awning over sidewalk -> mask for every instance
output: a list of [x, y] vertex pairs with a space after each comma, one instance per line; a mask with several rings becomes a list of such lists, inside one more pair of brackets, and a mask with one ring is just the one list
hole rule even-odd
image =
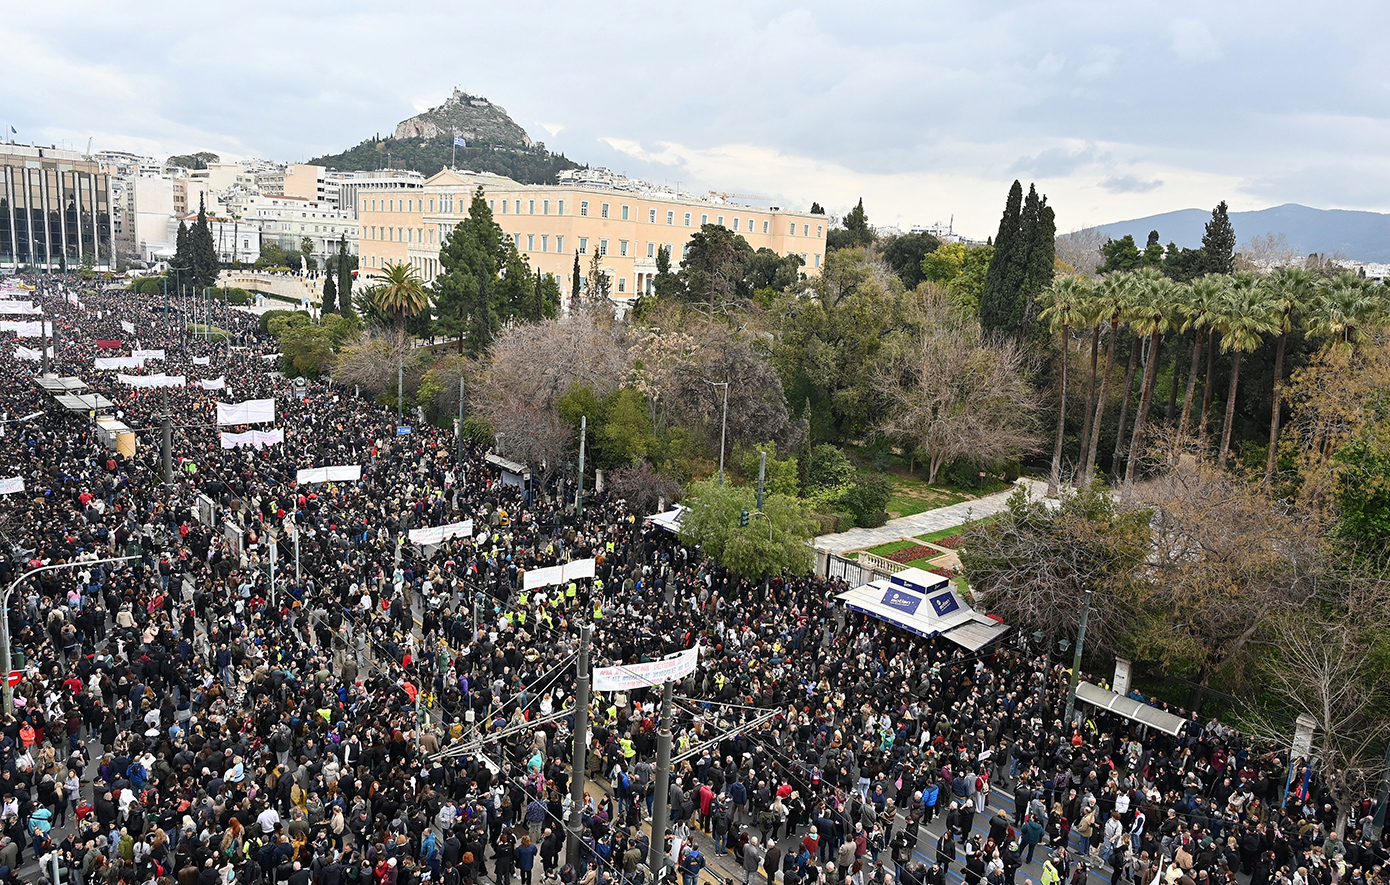
[[681, 518], [686, 508], [678, 504], [673, 506], [670, 510], [649, 515], [645, 518], [653, 525], [671, 534], [679, 534]]
[[1003, 635], [1008, 629], [1007, 625], [975, 611], [951, 588], [949, 578], [911, 567], [893, 575], [838, 594], [837, 598], [845, 602], [849, 608], [875, 617], [924, 637], [944, 637], [971, 651], [976, 651]]
[[1077, 699], [1115, 713], [1127, 719], [1156, 728], [1170, 735], [1177, 736], [1188, 720], [1132, 698], [1120, 695], [1092, 683], [1082, 681], [1077, 684]]

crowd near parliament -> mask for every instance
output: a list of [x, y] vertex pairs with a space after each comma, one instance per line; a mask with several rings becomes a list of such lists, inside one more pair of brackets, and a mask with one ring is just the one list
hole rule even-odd
[[[193, 337], [163, 300], [45, 276], [5, 294], [32, 302], [54, 326], [52, 360], [34, 359], [39, 340], [0, 332], [0, 481], [1, 586], [19, 580], [6, 602], [15, 682], [0, 728], [0, 879], [6, 885], [70, 882], [74, 885], [634, 885], [661, 882], [790, 885], [1333, 885], [1383, 882], [1388, 843], [1370, 796], [1356, 807], [1344, 832], [1317, 772], [1220, 724], [1189, 715], [1176, 737], [1088, 706], [1066, 723], [1067, 679], [1057, 663], [1008, 638], [973, 653], [839, 608], [833, 583], [817, 577], [743, 582], [611, 496], [561, 501], [544, 489], [506, 484], [479, 444], [418, 422], [404, 435], [395, 411], [326, 381], [297, 385], [283, 377], [255, 314], [216, 304], [212, 321], [230, 340]], [[641, 664], [699, 646], [698, 665], [673, 687], [672, 715], [658, 722], [660, 686], [592, 693], [584, 770], [573, 768], [577, 655], [586, 629], [594, 666]], [[36, 383], [44, 366], [104, 397], [140, 444], [125, 454], [97, 436], [89, 412], [64, 409]], [[218, 404], [273, 400], [271, 421], [251, 427], [219, 425]], [[593, 575], [531, 587], [526, 573], [589, 559]], [[675, 741], [667, 795], [655, 795], [658, 730], [668, 725]], [[135, 350], [164, 352], [139, 371], [96, 368]], [[472, 523], [465, 535], [412, 544], [410, 531]], [[181, 386], [143, 387], [118, 377], [126, 372], [184, 377]], [[226, 434], [281, 431], [267, 444], [224, 447]], [[165, 474], [160, 429], [169, 415], [172, 477]], [[304, 481], [299, 470], [334, 466], [361, 467]], [[649, 833], [657, 803], [667, 803], [665, 833]]]

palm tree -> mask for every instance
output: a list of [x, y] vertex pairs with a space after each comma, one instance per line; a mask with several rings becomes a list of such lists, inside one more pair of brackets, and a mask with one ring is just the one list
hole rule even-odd
[[1094, 419], [1079, 484], [1089, 485], [1095, 467], [1109, 378], [1112, 373], [1120, 327], [1120, 321], [1129, 298], [1129, 282], [1127, 274], [1114, 274], [1104, 279], [1095, 289], [1099, 310], [1108, 311], [1110, 331], [1104, 369], [1095, 403]]
[[1175, 315], [1174, 283], [1155, 269], [1147, 268], [1135, 273], [1136, 301], [1130, 324], [1137, 337], [1148, 336], [1149, 346], [1141, 392], [1125, 470], [1125, 482], [1133, 482], [1136, 465], [1142, 452], [1144, 429], [1152, 399], [1159, 361], [1159, 353], [1162, 336], [1172, 326]]
[[1085, 322], [1084, 302], [1089, 293], [1090, 283], [1080, 276], [1067, 276], [1055, 281], [1042, 295], [1046, 305], [1039, 315], [1040, 320], [1048, 323], [1052, 330], [1061, 334], [1061, 367], [1060, 390], [1056, 433], [1047, 495], [1054, 498], [1057, 494], [1060, 481], [1061, 463], [1065, 426], [1065, 417], [1068, 377], [1068, 356], [1071, 345], [1070, 332], [1072, 327]]
[[1312, 275], [1304, 268], [1282, 268], [1264, 281], [1276, 314], [1276, 330], [1279, 334], [1274, 367], [1273, 399], [1266, 470], [1264, 484], [1267, 489], [1272, 482], [1276, 466], [1280, 424], [1281, 395], [1283, 384], [1283, 367], [1288, 337], [1296, 322], [1296, 314], [1306, 310], [1313, 296], [1314, 284]]
[[[1131, 343], [1130, 351], [1125, 377], [1114, 450], [1112, 454], [1112, 470], [1118, 478], [1122, 457], [1125, 453], [1126, 428], [1133, 391], [1133, 380], [1143, 348], [1143, 339], [1146, 333], [1135, 330]], [[1122, 309], [1122, 319], [1125, 325], [1133, 331], [1133, 322], [1137, 315], [1141, 320], [1145, 310], [1144, 295], [1137, 274], [1131, 272], [1126, 274], [1127, 280], [1126, 299]]]
[[1083, 324], [1090, 328], [1090, 366], [1085, 406], [1084, 420], [1080, 441], [1080, 454], [1077, 462], [1083, 461], [1089, 448], [1094, 416], [1098, 366], [1099, 345], [1102, 332], [1110, 312], [1108, 302], [1097, 293], [1097, 286], [1093, 281], [1087, 288], [1086, 293], [1080, 300], [1080, 311], [1084, 316]]
[[412, 266], [406, 263], [388, 263], [382, 267], [382, 281], [372, 290], [372, 300], [378, 310], [391, 319], [399, 334], [403, 335], [405, 322], [423, 311], [428, 305], [428, 295], [423, 281]]
[[1233, 276], [1230, 290], [1218, 309], [1219, 313], [1216, 324], [1221, 334], [1221, 350], [1231, 353], [1231, 370], [1222, 435], [1218, 455], [1221, 464], [1225, 465], [1232, 431], [1241, 359], [1244, 353], [1253, 351], [1261, 345], [1263, 336], [1276, 330], [1276, 317], [1274, 305], [1267, 292], [1252, 272], [1244, 271]]
[[1376, 325], [1384, 320], [1387, 312], [1384, 300], [1376, 295], [1366, 282], [1349, 273], [1344, 273], [1319, 287], [1308, 325], [1309, 335], [1329, 339], [1334, 347], [1349, 349], [1363, 340]]
[[[1191, 405], [1204, 344], [1208, 349], [1212, 346], [1209, 335], [1215, 316], [1215, 308], [1225, 296], [1230, 280], [1226, 275], [1208, 274], [1192, 282], [1185, 290], [1186, 297], [1182, 300], [1183, 330], [1195, 330], [1195, 337], [1177, 437], [1179, 445], [1186, 435], [1191, 415]], [[1210, 380], [1209, 373], [1205, 383], [1209, 388]]]

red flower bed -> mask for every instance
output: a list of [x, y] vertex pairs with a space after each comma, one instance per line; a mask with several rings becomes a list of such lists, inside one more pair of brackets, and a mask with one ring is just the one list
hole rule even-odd
[[898, 563], [903, 564], [922, 559], [932, 558], [939, 555], [938, 551], [926, 546], [916, 545], [898, 551], [888, 555], [886, 559]]
[[956, 535], [930, 542], [937, 546], [949, 549], [958, 549], [963, 542], [963, 537], [959, 535]]
[[936, 566], [931, 566], [926, 570], [931, 573], [948, 578], [955, 577], [957, 573], [955, 570]]

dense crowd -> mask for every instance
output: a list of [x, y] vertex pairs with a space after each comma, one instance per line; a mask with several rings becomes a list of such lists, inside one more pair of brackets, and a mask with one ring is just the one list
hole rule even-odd
[[[33, 384], [40, 365], [0, 351], [0, 412], [43, 417], [1, 425], [0, 477], [23, 477], [26, 490], [0, 499], [5, 585], [35, 566], [74, 563], [21, 582], [8, 611], [22, 677], [0, 734], [0, 884], [50, 879], [53, 859], [74, 884], [470, 885], [476, 882], [635, 885], [666, 864], [689, 885], [719, 874], [788, 885], [1015, 885], [1025, 876], [1047, 885], [1087, 885], [1089, 875], [1149, 885], [1323, 885], [1382, 881], [1386, 850], [1367, 797], [1343, 834], [1316, 777], [1231, 731], [1193, 718], [1177, 738], [1092, 710], [1076, 728], [1062, 723], [1066, 678], [1044, 658], [1007, 641], [974, 654], [911, 636], [833, 605], [834, 587], [817, 578], [744, 584], [615, 500], [592, 496], [580, 513], [541, 490], [509, 486], [483, 461], [483, 448], [421, 423], [398, 436], [396, 412], [335, 386], [311, 381], [299, 399], [252, 314], [216, 306], [213, 324], [234, 334], [230, 343], [191, 338], [165, 317], [163, 300], [46, 278], [35, 297], [59, 326], [54, 372], [81, 377], [141, 439], [133, 458], [102, 445], [87, 415], [64, 412]], [[637, 663], [702, 644], [700, 665], [676, 690], [675, 765], [667, 797], [654, 797], [658, 690], [595, 694], [582, 804], [570, 803], [575, 658], [582, 624], [592, 625], [594, 663]], [[215, 403], [273, 397], [284, 442], [259, 449], [221, 449], [216, 418]], [[167, 351], [148, 371], [227, 381], [227, 390], [128, 388], [92, 360], [138, 347]], [[526, 571], [593, 556], [596, 577], [527, 592]], [[408, 530], [473, 520], [474, 534], [426, 548], [408, 543]], [[296, 485], [297, 468], [361, 464], [361, 481]], [[670, 803], [666, 850], [653, 852], [643, 828], [657, 799]], [[172, 415], [175, 481], [162, 476], [159, 426]], [[571, 864], [564, 837], [577, 816], [581, 838]], [[213, 526], [197, 519], [200, 495], [217, 506]]]

